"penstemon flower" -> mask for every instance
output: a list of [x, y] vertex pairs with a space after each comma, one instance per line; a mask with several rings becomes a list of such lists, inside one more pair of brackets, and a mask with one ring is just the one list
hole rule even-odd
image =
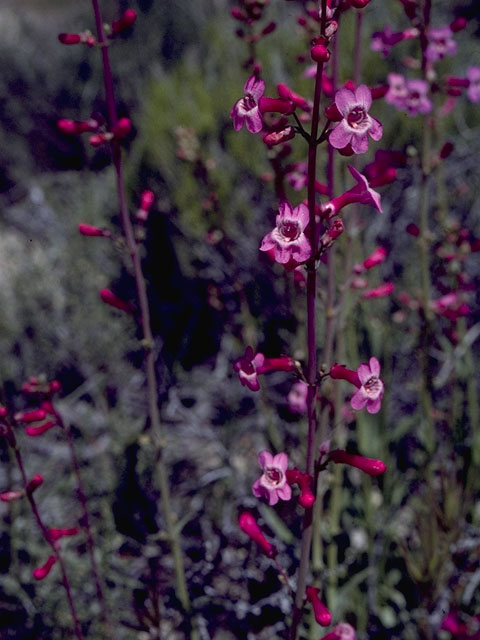
[[429, 29], [427, 34], [428, 40], [428, 45], [426, 51], [426, 56], [429, 61], [433, 62], [438, 60], [442, 60], [445, 56], [452, 56], [456, 54], [457, 50], [457, 44], [452, 37], [452, 29], [448, 26], [444, 26], [442, 27]]
[[470, 101], [474, 103], [480, 102], [480, 67], [475, 66], [467, 69], [467, 77], [469, 84], [467, 91], [467, 96]]
[[261, 353], [254, 354], [253, 348], [249, 346], [246, 348], [244, 356], [236, 360], [234, 364], [234, 369], [237, 373], [240, 381], [243, 386], [247, 386], [251, 391], [258, 391], [260, 387], [258, 380], [258, 368], [264, 364], [265, 356]]
[[353, 167], [349, 165], [348, 169], [357, 182], [355, 186], [346, 192], [326, 203], [322, 207], [322, 216], [330, 219], [337, 215], [342, 208], [353, 203], [369, 204], [373, 206], [380, 212], [382, 211], [380, 194], [372, 189], [366, 177]]
[[354, 91], [342, 87], [335, 95], [335, 104], [343, 120], [329, 133], [329, 142], [335, 149], [343, 149], [350, 145], [355, 154], [365, 153], [368, 149], [368, 135], [377, 142], [382, 137], [383, 131], [381, 123], [367, 113], [373, 101], [370, 89], [365, 85], [361, 85]]
[[258, 462], [263, 472], [260, 478], [256, 480], [252, 487], [253, 494], [257, 497], [266, 499], [271, 506], [275, 505], [279, 500], [290, 500], [292, 495], [291, 488], [287, 481], [286, 473], [288, 466], [289, 459], [287, 453], [280, 453], [274, 456], [269, 451], [261, 451], [258, 456]]
[[238, 100], [233, 107], [229, 116], [233, 119], [234, 130], [239, 131], [245, 125], [248, 131], [252, 133], [257, 133], [261, 131], [263, 124], [258, 105], [259, 99], [263, 96], [265, 89], [265, 82], [253, 74], [246, 82], [244, 88], [244, 97]]
[[302, 263], [309, 259], [311, 252], [311, 246], [304, 232], [309, 220], [308, 208], [302, 203], [293, 209], [291, 205], [288, 201], [284, 201], [280, 204], [279, 213], [276, 218], [276, 228], [274, 229], [264, 237], [260, 249], [262, 251], [275, 250], [275, 261], [281, 264], [288, 264], [292, 258], [297, 263]]
[[362, 364], [358, 366], [357, 373], [361, 386], [353, 396], [350, 402], [353, 409], [358, 410], [366, 407], [368, 413], [377, 413], [381, 407], [381, 402], [384, 392], [384, 383], [379, 379], [380, 371], [380, 363], [375, 357], [371, 357], [368, 364]]

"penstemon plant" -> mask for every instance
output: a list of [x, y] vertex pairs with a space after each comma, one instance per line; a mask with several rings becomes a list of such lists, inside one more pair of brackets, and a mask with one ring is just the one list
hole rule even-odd
[[[62, 407], [62, 383], [39, 374], [23, 384], [24, 401], [5, 383], [0, 414], [0, 434], [8, 462], [0, 497], [10, 527], [28, 506], [38, 566], [20, 552], [11, 573], [25, 562], [32, 580], [24, 590], [19, 576], [13, 578], [32, 610], [52, 586], [52, 637], [221, 640], [263, 638], [298, 640], [361, 640], [385, 637], [412, 640], [474, 640], [479, 637], [478, 556], [480, 431], [475, 355], [480, 326], [475, 317], [475, 256], [480, 250], [475, 215], [462, 212], [462, 198], [475, 188], [454, 173], [455, 159], [468, 151], [473, 130], [460, 119], [461, 108], [480, 102], [480, 68], [461, 59], [461, 35], [470, 28], [462, 10], [429, 0], [318, 0], [240, 0], [228, 11], [225, 3], [215, 3], [221, 17], [235, 26], [236, 46], [227, 44], [228, 68], [213, 91], [212, 77], [178, 71], [179, 89], [162, 73], [154, 119], [169, 102], [177, 122], [169, 122], [165, 139], [150, 142], [163, 150], [165, 175], [134, 180], [125, 168], [126, 148], [135, 171], [135, 137], [143, 123], [126, 118], [111, 64], [113, 46], [122, 49], [124, 37], [136, 36], [137, 11], [130, 7], [107, 25], [101, 0], [91, 0], [94, 29], [58, 35], [61, 44], [100, 58], [103, 89], [87, 119], [56, 118], [57, 132], [70, 141], [86, 135], [89, 147], [111, 160], [117, 217], [109, 227], [80, 222], [79, 235], [114, 251], [130, 281], [130, 298], [103, 284], [97, 300], [135, 327], [144, 397], [133, 402], [144, 427], [124, 452], [125, 507], [139, 520], [142, 506], [154, 514], [148, 533], [137, 546], [122, 545], [120, 527], [101, 528], [114, 498], [93, 498], [92, 479], [78, 430]], [[192, 268], [208, 273], [204, 304], [216, 312], [222, 338], [212, 366], [188, 372], [180, 402], [181, 374], [164, 395], [154, 303], [158, 290], [148, 259], [160, 250], [152, 244], [152, 229], [177, 196], [178, 220], [189, 199], [198, 200], [205, 236], [190, 242], [196, 231], [180, 221], [175, 233], [186, 237]], [[37, 442], [42, 456], [55, 446], [61, 447], [68, 494], [78, 498], [65, 508], [43, 499], [47, 490], [61, 492], [60, 479], [41, 466], [32, 473], [29, 455]], [[238, 436], [216, 427], [229, 420], [215, 414], [216, 393], [223, 393], [234, 428], [248, 411], [251, 425]], [[275, 319], [278, 309], [291, 323], [272, 340], [260, 327], [262, 312]], [[147, 487], [128, 496], [139, 463], [137, 449], [145, 451]], [[210, 111], [219, 117], [217, 146], [208, 141], [199, 121]], [[197, 457], [215, 461], [202, 476], [184, 462], [195, 445]], [[233, 175], [241, 146], [248, 157], [247, 187]], [[249, 289], [248, 256], [256, 254], [252, 279], [264, 277], [269, 286]], [[189, 427], [175, 438], [169, 427], [183, 422]], [[176, 442], [179, 463], [171, 466], [169, 447]], [[203, 6], [188, 6], [189, 26]], [[180, 186], [168, 182], [183, 163]], [[101, 536], [104, 529], [115, 542], [117, 554]], [[243, 71], [232, 77], [235, 51]], [[190, 92], [194, 95], [193, 116], [186, 116]], [[257, 182], [253, 167], [267, 166]], [[106, 451], [105, 460], [116, 465], [115, 453]], [[168, 156], [175, 137], [176, 159]], [[244, 209], [262, 211], [249, 219]], [[127, 590], [133, 606], [124, 607]], [[204, 429], [210, 436], [195, 440]]]

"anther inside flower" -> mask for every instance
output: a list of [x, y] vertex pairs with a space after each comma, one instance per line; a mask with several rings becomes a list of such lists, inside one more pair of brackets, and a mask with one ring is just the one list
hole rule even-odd
[[263, 123], [258, 106], [258, 102], [261, 96], [263, 96], [265, 89], [265, 82], [261, 79], [253, 75], [246, 82], [244, 88], [244, 97], [236, 102], [231, 111], [230, 116], [233, 120], [234, 129], [238, 131], [245, 125], [248, 131], [252, 133], [258, 133], [263, 128]]
[[292, 493], [291, 488], [287, 481], [286, 472], [288, 465], [288, 457], [286, 453], [281, 453], [274, 456], [268, 451], [262, 451], [258, 456], [258, 462], [263, 471], [262, 476], [256, 480], [252, 487], [253, 494], [257, 497], [266, 499], [271, 506], [276, 504], [280, 499], [285, 500], [290, 500]]
[[334, 148], [342, 149], [350, 145], [354, 153], [365, 153], [368, 149], [368, 135], [377, 141], [382, 137], [383, 132], [381, 123], [367, 113], [372, 103], [372, 97], [370, 89], [365, 85], [361, 85], [354, 91], [342, 87], [335, 95], [335, 103], [338, 110], [343, 117], [339, 124], [330, 132], [329, 141]]
[[286, 264], [292, 259], [299, 263], [305, 262], [311, 256], [311, 249], [310, 244], [304, 232], [309, 220], [309, 215], [308, 208], [302, 203], [293, 209], [288, 201], [285, 201], [280, 204], [279, 213], [276, 218], [276, 228], [274, 229], [263, 238], [260, 250], [263, 251], [275, 250], [275, 261], [281, 264]]

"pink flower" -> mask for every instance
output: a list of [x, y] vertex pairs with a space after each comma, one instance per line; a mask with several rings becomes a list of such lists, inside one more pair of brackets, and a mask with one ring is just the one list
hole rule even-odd
[[244, 88], [244, 97], [237, 101], [233, 107], [230, 116], [233, 120], [234, 129], [238, 132], [245, 124], [248, 131], [252, 133], [257, 133], [262, 130], [263, 124], [258, 105], [259, 100], [264, 93], [265, 89], [265, 82], [261, 79], [253, 75], [246, 82]]
[[428, 84], [424, 80], [416, 79], [405, 80], [404, 75], [392, 73], [387, 76], [389, 88], [384, 100], [389, 104], [391, 104], [401, 111], [405, 111], [411, 116], [429, 113], [432, 109], [432, 103], [428, 97]]
[[239, 525], [243, 532], [259, 545], [268, 557], [273, 558], [278, 554], [277, 550], [274, 545], [268, 542], [253, 516], [247, 512], [242, 512], [239, 517]]
[[371, 476], [375, 476], [383, 474], [387, 468], [383, 461], [364, 457], [359, 455], [349, 453], [344, 450], [332, 450], [329, 455], [329, 460], [335, 463], [340, 463], [352, 466]]
[[307, 404], [306, 404], [308, 389], [308, 385], [303, 382], [297, 380], [293, 385], [288, 395], [287, 400], [289, 408], [293, 413], [306, 414], [307, 412]]
[[451, 28], [448, 25], [443, 27], [429, 29], [427, 33], [428, 43], [426, 54], [427, 59], [432, 62], [437, 60], [441, 60], [446, 56], [451, 56], [456, 54], [457, 50], [457, 43], [453, 40]]
[[47, 577], [57, 560], [56, 556], [51, 555], [47, 560], [43, 566], [36, 568], [33, 572], [33, 577], [37, 580], [42, 580]]
[[309, 221], [309, 215], [308, 208], [302, 203], [293, 209], [291, 205], [288, 201], [284, 201], [280, 204], [279, 213], [276, 218], [276, 228], [274, 229], [263, 238], [260, 251], [268, 251], [273, 248], [275, 249], [275, 261], [281, 264], [286, 264], [292, 259], [297, 263], [302, 263], [309, 259], [311, 252], [310, 244], [304, 233], [304, 231]]
[[367, 412], [373, 414], [377, 413], [381, 407], [381, 402], [384, 392], [384, 383], [379, 379], [380, 371], [380, 366], [379, 362], [375, 357], [371, 357], [368, 364], [360, 364], [357, 370], [358, 377], [361, 385], [357, 392], [353, 396], [350, 402], [353, 409], [360, 410], [366, 406]]
[[257, 497], [267, 499], [271, 506], [275, 505], [279, 499], [286, 500], [290, 500], [292, 493], [291, 488], [287, 481], [286, 472], [289, 460], [286, 453], [280, 453], [274, 456], [269, 451], [261, 451], [258, 456], [258, 461], [263, 473], [259, 479], [255, 481], [252, 487], [253, 494]]
[[361, 85], [354, 91], [342, 87], [335, 95], [335, 104], [343, 118], [337, 126], [330, 132], [329, 141], [334, 148], [343, 149], [350, 144], [354, 153], [365, 153], [368, 149], [368, 135], [377, 142], [382, 136], [383, 132], [381, 122], [367, 114], [372, 102], [371, 90], [365, 85]]
[[366, 177], [353, 167], [349, 165], [348, 168], [352, 176], [357, 180], [357, 184], [351, 189], [322, 206], [322, 213], [324, 217], [331, 218], [338, 214], [341, 209], [349, 204], [356, 203], [369, 204], [373, 206], [380, 212], [382, 212], [380, 194], [371, 188]]
[[320, 589], [311, 585], [306, 587], [306, 598], [312, 605], [313, 610], [315, 619], [318, 624], [325, 627], [330, 625], [332, 620], [332, 616], [330, 612], [325, 605], [321, 600], [319, 596]]
[[394, 290], [394, 284], [390, 282], [385, 282], [385, 283], [375, 288], [367, 290], [362, 293], [362, 298], [366, 299], [375, 298], [386, 297], [392, 294]]
[[480, 102], [480, 67], [474, 67], [467, 68], [467, 77], [469, 81], [469, 86], [467, 92], [467, 96], [470, 101], [474, 103]]
[[326, 635], [319, 640], [355, 640], [356, 637], [355, 630], [350, 624], [346, 623], [339, 623]]
[[264, 364], [265, 356], [261, 353], [254, 354], [252, 347], [248, 346], [245, 351], [245, 354], [234, 363], [234, 369], [238, 374], [241, 384], [248, 387], [251, 391], [258, 391], [260, 387], [257, 377], [258, 373], [257, 369]]
[[387, 252], [385, 248], [381, 247], [377, 247], [371, 255], [364, 260], [363, 263], [355, 265], [354, 272], [358, 274], [377, 266], [385, 261], [387, 256]]
[[417, 28], [409, 28], [402, 32], [393, 33], [388, 26], [381, 32], [376, 32], [372, 35], [371, 50], [381, 52], [385, 57], [389, 54], [392, 47], [398, 43], [406, 39], [411, 39], [416, 37], [420, 34]]

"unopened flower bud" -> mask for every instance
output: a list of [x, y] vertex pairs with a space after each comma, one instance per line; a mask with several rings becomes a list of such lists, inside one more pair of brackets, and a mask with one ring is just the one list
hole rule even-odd
[[319, 589], [313, 586], [307, 586], [306, 591], [306, 598], [312, 605], [313, 610], [315, 619], [318, 624], [325, 627], [331, 625], [332, 616], [330, 612], [320, 599], [319, 594]]
[[295, 110], [295, 106], [292, 101], [287, 99], [266, 97], [267, 96], [262, 96], [259, 100], [258, 104], [260, 112], [262, 114], [271, 112], [276, 113], [281, 113], [287, 115], [292, 114]]
[[131, 132], [132, 126], [130, 118], [122, 117], [124, 118], [120, 118], [114, 127], [112, 132], [115, 139], [122, 139], [126, 137]]
[[247, 22], [248, 19], [246, 14], [239, 8], [234, 6], [231, 10], [231, 14], [233, 18], [240, 21]]
[[344, 222], [340, 219], [338, 219], [333, 222], [331, 227], [324, 233], [320, 239], [320, 245], [325, 249], [330, 247], [335, 241], [344, 231]]
[[63, 133], [69, 135], [75, 135], [87, 132], [93, 132], [99, 129], [99, 123], [95, 118], [91, 118], [86, 121], [76, 121], [68, 119], [60, 119], [57, 123], [57, 128]]
[[59, 41], [63, 44], [68, 45], [73, 45], [78, 44], [82, 42], [81, 34], [62, 33], [58, 35], [58, 37]]
[[42, 580], [47, 577], [56, 562], [56, 557], [52, 555], [48, 559], [44, 565], [38, 568], [33, 571], [33, 577], [37, 580]]
[[272, 21], [268, 24], [262, 29], [261, 34], [265, 36], [275, 31], [276, 27], [276, 23]]
[[450, 25], [450, 29], [453, 33], [458, 32], [466, 28], [467, 24], [467, 19], [464, 17], [457, 17]]
[[127, 9], [123, 14], [118, 20], [112, 22], [112, 35], [116, 35], [120, 33], [128, 28], [133, 25], [137, 18], [137, 13], [132, 9]]
[[49, 430], [58, 425], [55, 420], [50, 420], [41, 425], [37, 426], [31, 426], [26, 428], [25, 431], [26, 435], [31, 436], [29, 437], [34, 437], [42, 435]]
[[11, 490], [13, 491], [8, 491], [1, 493], [0, 494], [0, 500], [4, 502], [11, 502], [17, 500], [21, 498], [25, 495], [24, 491], [20, 490]]
[[330, 58], [330, 53], [324, 45], [318, 44], [313, 46], [311, 50], [311, 57], [315, 62], [320, 63], [328, 62]]
[[372, 289], [367, 290], [362, 293], [362, 298], [366, 299], [373, 298], [377, 298], [390, 296], [394, 290], [394, 284], [390, 282], [386, 282], [381, 285]]
[[43, 484], [43, 478], [41, 474], [35, 474], [27, 485], [26, 490], [27, 494], [31, 494], [32, 493], [39, 487]]
[[15, 414], [14, 418], [16, 421], [28, 423], [36, 422], [45, 419], [46, 415], [45, 411], [41, 409], [25, 412], [19, 412]]
[[102, 289], [100, 292], [100, 297], [103, 302], [111, 306], [127, 313], [133, 313], [134, 309], [133, 305], [117, 297], [111, 290], [107, 289]]
[[450, 156], [454, 149], [454, 145], [450, 142], [446, 142], [442, 147], [439, 153], [439, 155], [442, 160], [447, 158]]
[[5, 417], [8, 413], [6, 407], [2, 406], [0, 406], [0, 418], [1, 418]]
[[262, 137], [263, 141], [268, 147], [272, 147], [292, 139], [296, 135], [293, 126], [288, 126], [283, 129], [278, 131], [274, 131], [266, 134]]
[[417, 237], [420, 235], [420, 231], [419, 227], [415, 224], [413, 223], [409, 223], [406, 228], [406, 232], [411, 235]]
[[49, 529], [49, 536], [52, 541], [56, 541], [62, 538], [62, 537], [78, 535], [79, 530], [76, 526], [71, 528], [53, 528]]
[[247, 512], [242, 512], [239, 517], [239, 525], [243, 532], [247, 534], [251, 539], [259, 545], [268, 557], [273, 558], [278, 554], [277, 549], [270, 543], [265, 538], [253, 516]]
[[371, 476], [375, 476], [383, 474], [386, 470], [386, 465], [380, 460], [367, 458], [359, 455], [351, 454], [344, 450], [335, 450], [330, 452], [328, 459], [335, 463], [340, 463], [347, 464], [356, 468]]
[[98, 147], [103, 145], [106, 144], [111, 141], [113, 137], [113, 133], [107, 132], [109, 133], [96, 134], [92, 136], [90, 136], [89, 140], [89, 144], [94, 147]]
[[363, 9], [364, 8], [369, 4], [370, 0], [349, 0], [350, 5], [355, 8], [359, 9]]
[[141, 195], [141, 200], [140, 205], [136, 213], [137, 219], [143, 222], [147, 220], [149, 211], [154, 201], [154, 193], [150, 190], [145, 190]]
[[83, 223], [78, 224], [78, 230], [80, 233], [82, 235], [90, 237], [111, 237], [111, 232], [106, 229], [99, 228], [95, 226]]

